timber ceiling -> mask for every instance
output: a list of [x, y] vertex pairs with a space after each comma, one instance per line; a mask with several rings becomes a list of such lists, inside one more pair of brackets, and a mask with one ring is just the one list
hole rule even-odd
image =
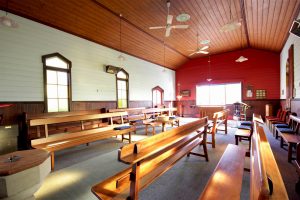
[[[173, 24], [189, 24], [189, 29], [172, 29], [170, 37], [164, 37], [165, 30], [150, 30], [149, 26], [162, 26], [166, 24], [167, 9], [165, 0], [42, 0], [0, 0], [0, 9], [16, 14], [84, 38], [157, 64], [162, 65], [174, 70], [190, 59], [207, 55], [199, 54], [190, 57], [191, 50], [197, 50], [197, 33], [199, 33], [199, 40], [207, 39], [211, 41], [209, 51], [211, 55], [249, 47], [279, 52], [282, 48], [288, 36], [288, 30], [299, 11], [300, 5], [300, 0], [171, 0], [170, 14], [174, 16]], [[221, 32], [220, 28], [232, 19], [242, 21], [242, 27], [230, 32]], [[190, 14], [191, 19], [184, 23], [175, 21], [176, 16], [182, 12]], [[118, 16], [122, 12], [122, 19]], [[120, 26], [122, 31], [120, 38]], [[165, 43], [165, 54], [164, 51], [164, 41]]]

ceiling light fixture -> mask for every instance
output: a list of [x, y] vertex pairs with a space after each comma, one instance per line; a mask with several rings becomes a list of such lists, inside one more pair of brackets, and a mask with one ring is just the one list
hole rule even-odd
[[189, 20], [190, 19], [190, 15], [186, 13], [183, 13], [179, 14], [176, 18], [176, 20], [179, 22], [185, 22]]
[[[119, 49], [121, 53], [118, 57], [119, 61], [121, 62], [121, 65], [124, 64], [122, 62], [126, 60], [127, 59], [123, 56], [122, 47], [122, 14], [120, 14], [120, 35], [119, 33], [120, 37], [120, 49]], [[122, 66], [120, 66], [122, 67], [124, 66]]]
[[[7, 16], [8, 14], [8, 12], [6, 11], [5, 10], [6, 14], [7, 15], [0, 17], [0, 25], [3, 26], [12, 28], [16, 28], [18, 27], [18, 23], [12, 19]], [[7, 11], [8, 9], [8, 0], [6, 2], [6, 9]]]
[[211, 59], [209, 54], [209, 60], [208, 61], [209, 65], [208, 78], [206, 79], [209, 83], [210, 82], [212, 81], [211, 74]]
[[229, 0], [229, 4], [230, 18], [229, 22], [221, 27], [220, 31], [223, 32], [228, 32], [238, 29], [240, 26], [241, 28], [241, 22], [238, 20], [234, 20], [232, 15], [231, 6], [231, 0]]
[[166, 72], [166, 68], [165, 70], [166, 64], [165, 51], [165, 39], [163, 42], [163, 68], [162, 72]]
[[206, 39], [207, 40], [202, 40], [201, 39], [200, 44], [204, 45], [208, 45], [210, 42], [210, 40]]
[[[247, 61], [249, 59], [241, 55], [239, 58], [234, 61], [237, 62], [241, 62], [239, 63]], [[242, 55], [243, 50], [242, 52], [243, 46], [243, 27], [241, 27], [241, 53]]]

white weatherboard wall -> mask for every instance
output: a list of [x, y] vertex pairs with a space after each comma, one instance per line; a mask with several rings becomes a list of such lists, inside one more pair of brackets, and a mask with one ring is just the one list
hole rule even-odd
[[[61, 54], [72, 62], [72, 101], [111, 101], [116, 100], [116, 84], [115, 75], [104, 72], [104, 65], [109, 65], [120, 66], [120, 61], [116, 58], [121, 54], [117, 51], [103, 46], [78, 37], [15, 15], [7, 14], [19, 23], [19, 28], [14, 29], [6, 27], [0, 26], [0, 102], [19, 101], [44, 101], [43, 80], [43, 69], [41, 56], [57, 52]], [[149, 62], [125, 54], [126, 59], [123, 63], [124, 68], [129, 74], [129, 99], [135, 101], [152, 100], [152, 96], [151, 89], [156, 86], [162, 87], [165, 92], [164, 96], [166, 101], [175, 100], [175, 71], [167, 69]], [[0, 10], [0, 16], [6, 14]]]
[[[281, 52], [280, 59], [280, 76], [281, 84], [280, 82], [281, 94], [281, 99], [285, 99], [286, 97], [286, 66], [288, 55], [288, 51], [291, 45], [294, 44], [294, 86], [296, 90], [296, 94], [295, 98], [300, 98], [300, 37], [298, 37], [292, 34], [290, 34], [287, 41], [284, 46]], [[300, 19], [300, 15], [299, 14], [297, 19]], [[283, 89], [284, 90], [284, 94], [282, 94]]]

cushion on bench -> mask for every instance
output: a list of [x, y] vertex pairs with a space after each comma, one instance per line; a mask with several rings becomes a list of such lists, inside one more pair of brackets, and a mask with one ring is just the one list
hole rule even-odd
[[289, 125], [287, 124], [274, 124], [274, 127], [281, 128], [289, 128]]
[[144, 121], [140, 119], [138, 120], [130, 120], [130, 123], [140, 123], [138, 122], [142, 123]]
[[114, 130], [122, 130], [131, 128], [131, 126], [118, 126], [120, 127], [115, 127]]
[[251, 126], [252, 124], [252, 122], [250, 121], [243, 121], [239, 124], [242, 126]]
[[251, 130], [251, 126], [249, 126], [241, 125], [236, 128], [241, 129]]
[[294, 133], [294, 130], [293, 130], [289, 128], [278, 128], [279, 131], [283, 133]]

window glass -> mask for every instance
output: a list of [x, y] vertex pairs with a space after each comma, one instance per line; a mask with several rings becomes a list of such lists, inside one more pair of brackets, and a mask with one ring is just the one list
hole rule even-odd
[[117, 104], [118, 108], [127, 108], [128, 106], [128, 74], [123, 70], [122, 70], [118, 72], [116, 77], [117, 79]]
[[163, 94], [164, 90], [158, 86], [154, 87], [156, 88], [152, 88], [152, 101], [153, 107], [158, 107], [162, 105], [163, 103]]
[[117, 74], [117, 78], [127, 79], [127, 76], [125, 72], [121, 70], [121, 72], [120, 70]]
[[55, 55], [53, 54], [46, 55], [42, 57], [46, 77], [45, 84], [46, 91], [45, 102], [47, 105], [47, 112], [54, 112], [69, 111], [70, 106], [69, 106], [71, 99], [69, 94], [71, 88], [70, 84], [71, 66], [71, 62], [67, 63], [65, 58], [62, 58], [62, 56], [56, 53]]
[[60, 85], [68, 85], [68, 77], [66, 72], [57, 72], [57, 76], [58, 80], [57, 83]]
[[232, 104], [235, 102], [240, 102], [242, 97], [241, 92], [241, 83], [235, 83], [231, 84], [225, 84], [209, 85], [205, 85], [197, 86], [196, 89], [196, 104], [202, 106], [215, 106], [228, 104]]
[[49, 66], [59, 68], [68, 69], [68, 64], [61, 59], [57, 57], [53, 57], [51, 58], [47, 58], [46, 61], [46, 66]]
[[52, 70], [47, 70], [47, 83], [50, 84], [57, 84], [57, 72]]
[[48, 99], [48, 112], [58, 112], [58, 100], [56, 99]]
[[58, 97], [57, 94], [57, 85], [49, 85], [48, 83], [47, 88], [47, 97], [50, 98], [57, 98]]
[[68, 111], [68, 99], [59, 99], [59, 111]]

